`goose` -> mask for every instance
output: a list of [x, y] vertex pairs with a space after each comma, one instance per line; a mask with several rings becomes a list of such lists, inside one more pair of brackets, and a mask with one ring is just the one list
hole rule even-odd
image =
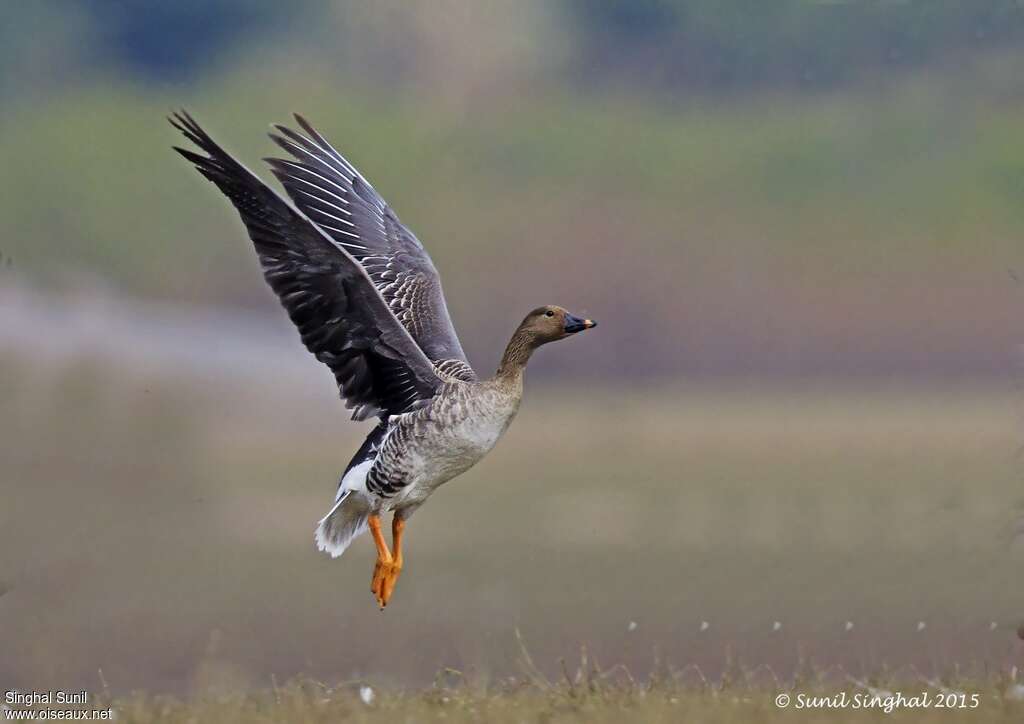
[[[316, 547], [336, 558], [359, 536], [369, 529], [377, 551], [370, 589], [382, 611], [389, 602], [404, 564], [402, 541], [406, 523], [435, 489], [479, 463], [508, 428], [522, 401], [524, 371], [535, 349], [597, 326], [595, 321], [578, 317], [555, 305], [540, 306], [528, 313], [509, 340], [494, 377], [480, 380], [466, 358], [447, 309], [439, 275], [424, 247], [359, 171], [300, 115], [294, 117], [304, 133], [276, 124], [270, 138], [291, 157], [265, 159], [291, 201], [284, 198], [212, 140], [188, 112], [182, 109], [167, 120], [203, 153], [173, 146], [227, 197], [238, 212], [259, 257], [265, 279], [283, 305], [307, 349], [333, 372], [340, 394], [356, 421], [376, 417], [378, 421], [341, 475], [333, 505], [315, 529]], [[382, 517], [392, 513], [390, 549], [382, 531]]]

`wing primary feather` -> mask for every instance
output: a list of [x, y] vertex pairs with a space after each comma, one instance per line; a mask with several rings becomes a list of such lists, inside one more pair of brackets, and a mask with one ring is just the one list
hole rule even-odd
[[313, 141], [281, 125], [275, 126], [281, 133], [285, 134], [287, 138], [272, 133], [268, 134], [276, 144], [298, 158], [315, 163], [331, 173], [338, 173], [350, 184], [354, 182], [356, 175], [350, 165], [342, 165], [332, 154], [316, 145]]
[[[347, 200], [307, 180], [296, 177], [284, 172], [278, 173], [277, 170], [272, 168], [272, 171], [281, 182], [285, 183], [289, 180], [297, 181], [329, 195], [345, 205], [350, 204]], [[298, 192], [310, 197], [320, 199], [304, 190], [298, 190]], [[352, 215], [348, 210], [344, 212]]]
[[326, 177], [305, 165], [284, 159], [271, 158], [267, 158], [266, 161], [272, 165], [279, 165], [302, 171], [318, 178], [340, 190], [344, 193], [348, 193], [346, 188], [336, 182]]
[[304, 117], [297, 113], [293, 114], [296, 121], [316, 144], [320, 147], [321, 150], [328, 153], [341, 163], [354, 176], [363, 180], [368, 186], [372, 186], [353, 165], [324, 138]]

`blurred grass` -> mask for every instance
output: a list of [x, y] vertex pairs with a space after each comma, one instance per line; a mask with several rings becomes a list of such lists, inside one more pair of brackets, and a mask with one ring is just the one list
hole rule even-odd
[[559, 657], [574, 655], [582, 642], [605, 664], [623, 663], [642, 676], [656, 655], [679, 666], [698, 664], [711, 674], [725, 668], [727, 655], [786, 674], [804, 657], [823, 667], [840, 664], [859, 675], [909, 663], [928, 671], [976, 661], [1006, 667], [1021, 656], [1013, 632], [1020, 614], [1020, 545], [1008, 533], [1024, 509], [1015, 451], [1020, 443], [1014, 405], [999, 383], [846, 383], [804, 381], [798, 389], [744, 382], [628, 390], [532, 385], [517, 423], [488, 460], [437, 493], [410, 524], [407, 568], [388, 611], [378, 613], [367, 590], [373, 548], [364, 539], [338, 562], [314, 552], [311, 528], [329, 504], [335, 480], [364, 434], [331, 395], [295, 400], [289, 380], [216, 382], [161, 376], [86, 358], [48, 364], [7, 355], [2, 366], [0, 516], [0, 628], [4, 632], [0, 679], [26, 689], [57, 681], [95, 688], [99, 668], [114, 691], [203, 691], [210, 686], [260, 686], [304, 672], [327, 682], [362, 676], [381, 683], [421, 684], [446, 665], [488, 679], [515, 669], [517, 628], [550, 676]]
[[[1011, 680], [961, 679], [932, 686], [907, 681], [902, 689], [889, 682], [872, 682], [877, 687], [887, 686], [909, 698], [927, 690], [933, 700], [945, 693], [978, 694], [978, 704], [974, 709], [898, 708], [888, 713], [881, 707], [839, 710], [826, 708], [797, 711], [775, 707], [774, 698], [781, 689], [808, 696], [836, 696], [844, 690], [852, 703], [855, 696], [870, 697], [867, 691], [848, 685], [834, 686], [805, 681], [792, 688], [745, 680], [686, 684], [670, 673], [648, 683], [631, 682], [621, 671], [609, 681], [598, 671], [578, 670], [574, 676], [567, 667], [565, 678], [553, 683], [512, 680], [490, 690], [462, 683], [455, 677], [440, 675], [434, 687], [420, 691], [375, 691], [367, 704], [360, 697], [358, 683], [333, 687], [302, 679], [259, 692], [233, 691], [186, 700], [138, 695], [111, 702], [121, 722], [331, 722], [340, 720], [357, 722], [400, 721], [491, 722], [680, 722], [790, 722], [795, 720], [832, 723], [905, 721], [926, 722], [1019, 722], [1022, 705], [1007, 695]], [[887, 693], [877, 695], [883, 703]]]

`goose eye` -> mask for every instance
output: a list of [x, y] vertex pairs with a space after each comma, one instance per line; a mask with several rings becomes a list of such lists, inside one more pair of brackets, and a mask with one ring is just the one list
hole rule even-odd
[[548, 317], [552, 317], [554, 316], [554, 312], [550, 310], [549, 310], [545, 312], [545, 316]]

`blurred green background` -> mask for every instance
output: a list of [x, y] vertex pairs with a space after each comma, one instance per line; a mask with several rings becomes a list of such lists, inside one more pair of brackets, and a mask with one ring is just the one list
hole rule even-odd
[[[1021, 601], [1019, 428], [1015, 360], [1024, 269], [1024, 5], [1015, 1], [850, 2], [685, 0], [409, 3], [43, 0], [6, 7], [0, 25], [0, 517], [0, 684], [36, 689], [110, 686], [175, 691], [307, 674], [336, 680], [367, 675], [405, 684], [426, 681], [443, 665], [497, 677], [515, 666], [517, 626], [543, 668], [587, 645], [606, 663], [624, 662], [642, 672], [656, 656], [721, 670], [730, 653], [787, 671], [804, 655], [864, 672], [882, 666], [1020, 662], [1013, 631]], [[531, 367], [527, 400], [516, 424], [491, 458], [438, 494], [410, 526], [409, 567], [386, 614], [377, 613], [368, 590], [372, 548], [363, 540], [339, 562], [314, 552], [311, 532], [366, 427], [347, 422], [327, 371], [306, 354], [265, 284], [239, 220], [221, 196], [169, 149], [179, 139], [163, 117], [188, 107], [217, 140], [262, 174], [268, 125], [301, 111], [359, 167], [431, 251], [471, 362], [488, 374], [521, 315], [540, 303], [557, 303], [602, 321], [596, 333], [539, 353]]]

